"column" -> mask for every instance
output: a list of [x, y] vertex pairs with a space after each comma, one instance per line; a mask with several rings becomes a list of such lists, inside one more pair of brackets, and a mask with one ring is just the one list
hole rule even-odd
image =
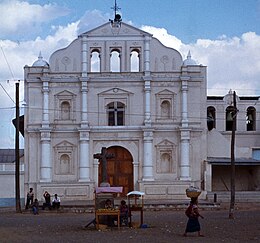
[[134, 186], [134, 190], [138, 190], [139, 189], [138, 187], [139, 171], [139, 162], [133, 162], [133, 176]]
[[148, 36], [145, 36], [144, 45], [144, 66], [145, 76], [149, 76], [150, 74], [150, 39], [152, 39]]
[[88, 78], [80, 78], [81, 84], [81, 111], [82, 109], [81, 118], [81, 128], [87, 127], [89, 126], [87, 109], [88, 103], [87, 104], [88, 98], [87, 94], [88, 92]]
[[144, 142], [143, 146], [144, 151], [143, 166], [143, 180], [146, 181], [152, 181], [154, 180], [153, 175], [153, 155], [152, 157], [153, 151], [153, 132], [148, 130], [149, 131], [144, 131]]
[[89, 131], [86, 131], [80, 130], [80, 150], [79, 169], [79, 182], [90, 181], [90, 171], [89, 152]]
[[149, 80], [145, 80], [145, 89], [144, 87], [145, 95], [145, 118], [144, 123], [146, 126], [150, 126], [151, 124], [151, 81]]
[[41, 130], [41, 153], [40, 172], [40, 182], [51, 182], [52, 176], [51, 154], [51, 147], [50, 134], [50, 130], [44, 129], [46, 130]]
[[88, 37], [84, 36], [82, 38], [82, 77], [87, 77], [88, 69], [88, 53], [87, 38]]
[[51, 182], [52, 178], [52, 173], [51, 152], [51, 133], [50, 135], [51, 130], [49, 126], [49, 86], [50, 78], [46, 77], [42, 77], [41, 79], [42, 83], [43, 101], [42, 125], [42, 129], [40, 129], [41, 137], [41, 151], [40, 172], [40, 181], [43, 182]]
[[144, 39], [144, 69], [145, 75], [143, 78], [145, 82], [144, 86], [145, 98], [145, 117], [144, 124], [147, 126], [151, 126], [151, 87], [150, 62], [150, 41], [151, 37], [149, 36], [145, 36]]
[[190, 180], [190, 165], [189, 161], [190, 153], [190, 132], [189, 130], [181, 129], [181, 168], [180, 173], [181, 171], [180, 179], [183, 180]]
[[93, 178], [96, 184], [95, 186], [99, 186], [98, 183], [98, 175], [99, 161], [95, 159], [94, 160], [93, 165], [93, 169], [94, 171], [93, 172], [94, 178]]
[[49, 83], [50, 79], [48, 78], [44, 78], [44, 77], [40, 80], [42, 80], [42, 84], [43, 100], [43, 105], [42, 122], [42, 127], [44, 127], [48, 128], [49, 126]]
[[182, 127], [188, 127], [188, 96], [188, 83], [189, 77], [181, 77], [182, 85], [181, 89], [182, 93], [182, 117], [181, 124], [182, 122]]
[[190, 164], [189, 160], [190, 154], [190, 133], [188, 117], [188, 83], [189, 77], [181, 77], [182, 87], [181, 86], [182, 96], [182, 107], [181, 128], [180, 127], [181, 134], [181, 164], [180, 173], [181, 171], [180, 179], [183, 180], [190, 180]]

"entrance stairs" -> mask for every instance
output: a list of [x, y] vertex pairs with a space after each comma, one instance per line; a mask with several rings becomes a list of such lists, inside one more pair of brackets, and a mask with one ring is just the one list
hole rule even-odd
[[[236, 191], [235, 194], [235, 202], [244, 203], [260, 203], [260, 191]], [[231, 192], [229, 191], [217, 191], [213, 192], [208, 192], [207, 195], [207, 201], [209, 201], [219, 203], [225, 203], [230, 201]]]

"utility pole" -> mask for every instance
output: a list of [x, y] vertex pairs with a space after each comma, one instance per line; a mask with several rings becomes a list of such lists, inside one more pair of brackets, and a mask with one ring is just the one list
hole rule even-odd
[[16, 124], [15, 143], [15, 182], [16, 200], [16, 211], [17, 213], [21, 213], [20, 193], [20, 162], [19, 135], [19, 127], [20, 123], [19, 114], [19, 79], [18, 82], [14, 85], [16, 85]]
[[235, 198], [235, 136], [237, 115], [236, 98], [236, 93], [234, 90], [233, 95], [233, 112], [232, 116], [233, 118], [232, 125], [231, 144], [231, 195], [230, 202], [229, 217], [230, 219], [234, 219]]

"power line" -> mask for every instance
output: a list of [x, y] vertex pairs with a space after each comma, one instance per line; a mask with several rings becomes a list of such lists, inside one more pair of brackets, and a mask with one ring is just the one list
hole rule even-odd
[[5, 54], [3, 49], [1, 44], [0, 47], [2, 51], [3, 55], [8, 67], [11, 74], [14, 80], [14, 75], [8, 61]]
[[14, 104], [15, 104], [15, 102], [12, 98], [8, 93], [1, 83], [0, 84], [0, 85], [9, 98], [11, 99]]

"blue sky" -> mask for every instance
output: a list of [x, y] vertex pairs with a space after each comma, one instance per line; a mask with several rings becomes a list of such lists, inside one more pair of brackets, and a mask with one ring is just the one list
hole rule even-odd
[[[198, 39], [203, 38], [216, 39], [224, 34], [228, 37], [239, 36], [244, 33], [249, 31], [253, 31], [259, 34], [260, 30], [260, 0], [165, 0], [116, 0], [124, 21], [131, 21], [135, 26], [139, 27], [143, 25], [148, 25], [160, 28], [166, 28], [169, 34], [174, 35], [185, 43], [195, 42]], [[75, 22], [81, 18], [86, 11], [90, 11], [96, 9], [101, 11], [104, 15], [113, 16], [113, 11], [111, 8], [114, 4], [114, 0], [55, 0], [51, 1], [41, 0], [29, 0], [28, 4], [41, 5], [56, 4], [57, 9], [56, 16], [51, 16], [50, 20], [46, 19], [41, 23], [38, 30], [31, 33], [27, 31], [19, 34], [21, 40], [27, 40], [38, 35], [44, 37], [51, 33], [51, 25], [64, 25], [67, 23]], [[11, 33], [5, 37], [12, 39], [19, 39]]]
[[[239, 96], [260, 95], [260, 0], [130, 0], [117, 0], [123, 21], [152, 34], [165, 45], [178, 50], [185, 60], [189, 49], [193, 58], [198, 64], [202, 64], [208, 67], [208, 84], [207, 91], [208, 95], [226, 95], [230, 89], [235, 90]], [[113, 17], [114, 0], [0, 0], [0, 110], [1, 114], [0, 131], [2, 135], [0, 142], [0, 148], [14, 146], [14, 130], [10, 122], [15, 115], [14, 102], [15, 80], [21, 80], [20, 98], [22, 104], [23, 96], [23, 66], [32, 65], [41, 51], [44, 59], [48, 61], [51, 54], [58, 49], [66, 47], [80, 34], [106, 22]]]

